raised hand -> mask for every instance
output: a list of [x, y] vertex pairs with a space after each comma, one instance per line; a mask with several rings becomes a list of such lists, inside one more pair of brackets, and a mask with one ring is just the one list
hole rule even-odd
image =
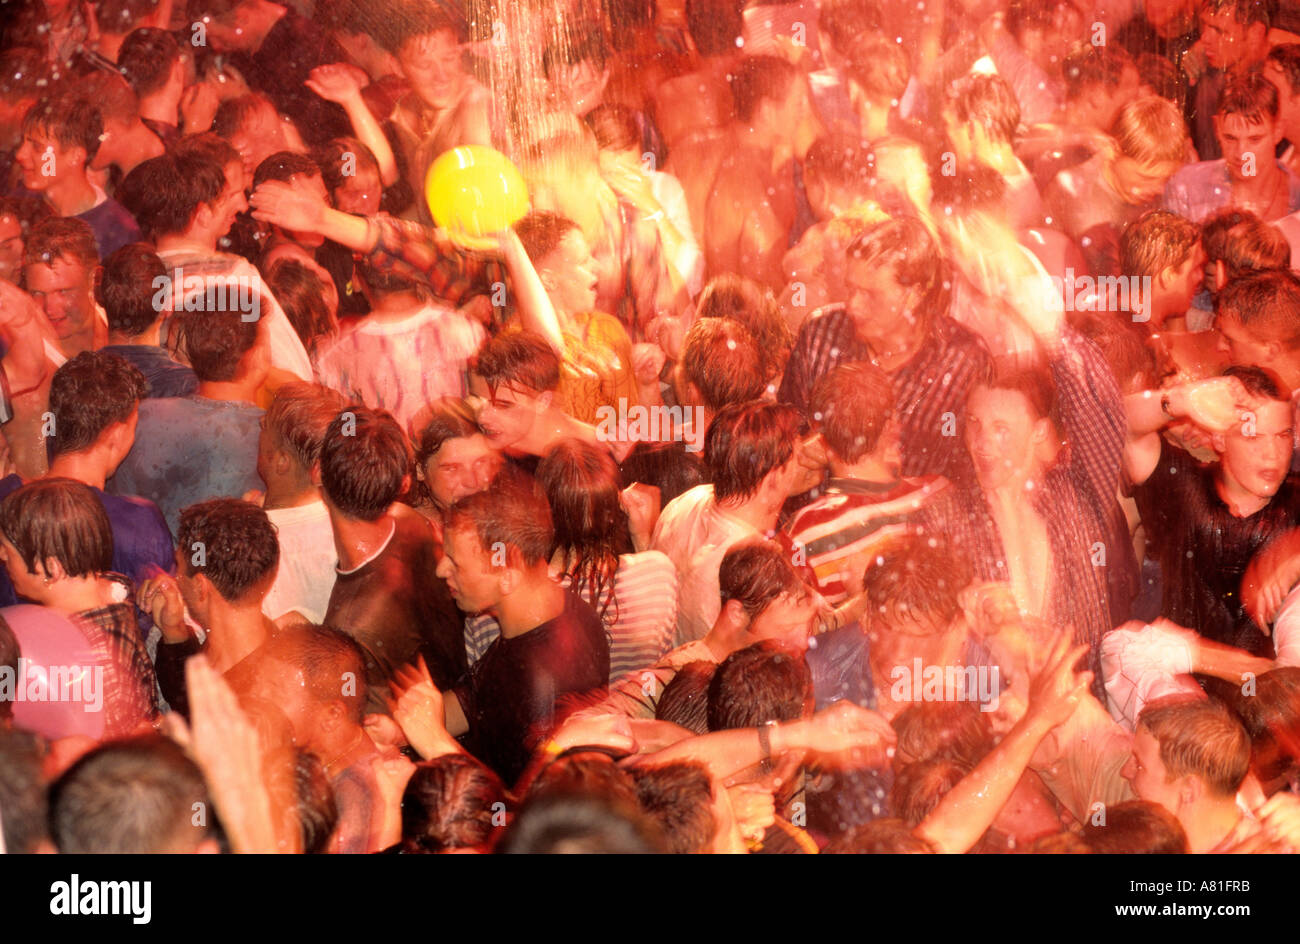
[[1091, 671], [1076, 672], [1074, 665], [1088, 649], [1087, 645], [1071, 646], [1069, 633], [1062, 631], [1051, 648], [1041, 671], [1031, 680], [1026, 718], [1043, 722], [1050, 728], [1066, 721], [1086, 696], [1094, 675]]
[[363, 70], [346, 63], [335, 63], [320, 66], [313, 69], [304, 83], [310, 90], [323, 99], [343, 105], [355, 100], [360, 97], [362, 89], [369, 84], [369, 78]]
[[314, 196], [283, 181], [264, 181], [252, 194], [248, 201], [255, 219], [274, 224], [286, 229], [302, 232], [317, 232], [322, 225], [329, 206], [324, 197]]
[[137, 605], [151, 616], [154, 623], [162, 633], [164, 640], [170, 643], [180, 643], [188, 640], [190, 634], [185, 622], [185, 605], [175, 578], [154, 566], [150, 575], [141, 585], [137, 593]]
[[387, 702], [393, 718], [401, 728], [409, 744], [426, 760], [460, 750], [446, 728], [444, 699], [442, 694], [433, 681], [422, 656], [416, 666], [404, 666], [394, 671], [394, 681], [390, 682], [392, 695]]

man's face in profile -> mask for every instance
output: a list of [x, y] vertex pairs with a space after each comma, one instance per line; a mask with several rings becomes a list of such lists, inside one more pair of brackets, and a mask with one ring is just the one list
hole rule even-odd
[[437, 568], [437, 576], [443, 578], [458, 606], [466, 613], [481, 613], [498, 603], [501, 598], [501, 574], [506, 565], [504, 547], [493, 553], [483, 548], [476, 530], [470, 526], [462, 525], [446, 529], [443, 557]]
[[817, 612], [816, 598], [811, 593], [798, 598], [783, 595], [776, 598], [763, 611], [753, 618], [748, 628], [748, 633], [755, 641], [774, 640], [802, 651], [806, 649]]
[[477, 418], [480, 427], [493, 449], [503, 449], [514, 445], [531, 432], [544, 405], [537, 395], [514, 385], [502, 384], [491, 390], [481, 378], [473, 377], [471, 388], [480, 403]]
[[1159, 804], [1176, 815], [1180, 808], [1177, 784], [1170, 783], [1168, 772], [1160, 756], [1160, 744], [1145, 727], [1139, 725], [1135, 733], [1132, 753], [1129, 760], [1121, 771], [1121, 775], [1130, 782], [1139, 799]]

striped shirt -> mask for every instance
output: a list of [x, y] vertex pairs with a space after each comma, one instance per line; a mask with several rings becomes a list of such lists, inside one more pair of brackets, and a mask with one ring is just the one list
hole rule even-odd
[[347, 330], [318, 355], [316, 367], [319, 381], [347, 396], [392, 413], [405, 430], [422, 407], [440, 397], [463, 397], [468, 393], [467, 364], [487, 336], [483, 326], [456, 311], [438, 306], [425, 306], [398, 321], [377, 320], [373, 315]]
[[[671, 648], [677, 619], [678, 585], [676, 570], [666, 555], [656, 550], [622, 555], [614, 583], [612, 600], [602, 616], [610, 641], [610, 679], [613, 683], [656, 664]], [[496, 619], [488, 613], [466, 619], [466, 654], [471, 667], [477, 662], [500, 633]], [[585, 601], [592, 603], [589, 588], [582, 587], [578, 590]], [[568, 587], [571, 581], [566, 577], [562, 583]], [[593, 603], [599, 615], [600, 606]]]
[[[973, 474], [962, 433], [966, 401], [971, 388], [984, 371], [990, 357], [981, 340], [946, 316], [934, 320], [925, 344], [908, 363], [892, 373], [899, 418], [904, 476], [944, 475], [955, 482], [969, 480]], [[842, 304], [815, 311], [799, 331], [777, 399], [794, 405], [807, 412], [815, 383], [840, 364], [872, 359], [870, 348], [857, 336], [853, 321]]]
[[867, 563], [892, 538], [916, 530], [916, 513], [949, 485], [943, 477], [907, 480], [887, 484], [832, 477], [821, 497], [797, 513], [786, 528], [797, 550], [801, 549], [815, 576], [815, 585], [828, 602], [837, 606], [849, 597], [844, 578], [851, 572], [861, 574]]

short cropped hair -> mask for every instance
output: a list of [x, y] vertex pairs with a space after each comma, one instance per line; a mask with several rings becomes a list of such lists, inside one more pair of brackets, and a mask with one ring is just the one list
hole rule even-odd
[[655, 719], [676, 724], [699, 735], [708, 733], [708, 688], [717, 665], [711, 661], [700, 660], [682, 666], [664, 688], [655, 708]]
[[1105, 807], [1104, 822], [1099, 823], [1090, 818], [1083, 823], [1083, 839], [1094, 854], [1186, 854], [1188, 850], [1186, 834], [1176, 816], [1160, 804], [1137, 799]]
[[112, 570], [113, 542], [111, 524], [102, 503], [90, 486], [65, 478], [45, 478], [28, 483], [6, 496], [0, 504], [0, 532], [18, 551], [31, 575], [36, 573], [35, 563], [54, 559], [69, 577], [91, 576]]
[[276, 530], [265, 511], [259, 506], [234, 498], [218, 498], [188, 506], [181, 511], [177, 542], [185, 558], [187, 577], [203, 574], [226, 602], [236, 604], [260, 600], [275, 579], [280, 558], [280, 550]]
[[[378, 174], [379, 166], [372, 150], [358, 139], [351, 137], [338, 137], [327, 142], [313, 156], [328, 191], [332, 194], [347, 181], [347, 172], [354, 173], [363, 169], [371, 169]], [[350, 163], [355, 165], [351, 168], [346, 167]]]
[[1258, 72], [1250, 72], [1242, 76], [1230, 79], [1220, 95], [1215, 113], [1215, 118], [1222, 119], [1237, 114], [1250, 123], [1276, 121], [1279, 113], [1279, 95], [1276, 87]]
[[1242, 221], [1227, 232], [1221, 259], [1229, 282], [1249, 274], [1262, 271], [1290, 271], [1291, 245], [1277, 226], [1260, 220]]
[[[53, 839], [61, 854], [128, 854], [191, 851], [217, 829], [214, 810], [202, 772], [178, 744], [160, 735], [152, 734], [103, 744], [78, 760], [50, 789], [50, 822]], [[194, 817], [195, 809], [207, 810], [206, 817]]]
[[87, 167], [99, 149], [103, 128], [100, 110], [93, 104], [74, 95], [65, 94], [42, 98], [27, 112], [22, 121], [22, 129], [25, 134], [32, 131], [43, 132], [59, 144], [62, 149], [80, 147], [85, 151]]
[[443, 397], [433, 402], [423, 426], [415, 438], [415, 463], [422, 467], [439, 452], [445, 443], [452, 439], [465, 438], [481, 433], [475, 414], [469, 404], [461, 398]]
[[408, 42], [419, 37], [435, 34], [439, 32], [449, 32], [458, 43], [463, 41], [462, 31], [454, 20], [436, 4], [407, 7], [403, 6], [399, 15], [385, 17], [375, 31], [374, 37], [379, 44], [396, 56]]
[[226, 188], [225, 164], [205, 155], [195, 152], [182, 156], [164, 155], [144, 161], [127, 175], [119, 189], [120, 200], [127, 210], [132, 213], [146, 238], [156, 243], [160, 237], [183, 232], [189, 227], [200, 205], [214, 203]]
[[147, 382], [139, 369], [118, 354], [102, 351], [84, 351], [59, 367], [54, 373], [49, 390], [49, 408], [55, 419], [55, 435], [50, 437], [50, 458], [85, 450], [92, 446], [110, 426], [127, 421], [147, 392]]
[[767, 364], [751, 332], [742, 324], [728, 318], [700, 318], [691, 324], [683, 344], [681, 366], [683, 377], [696, 387], [706, 408], [715, 413], [727, 406], [756, 400], [763, 394], [767, 381]]
[[256, 188], [266, 181], [274, 181], [287, 182], [295, 176], [322, 176], [320, 167], [312, 157], [292, 151], [280, 151], [267, 156], [255, 169], [253, 179], [253, 187]]
[[546, 340], [539, 335], [529, 332], [506, 331], [486, 341], [472, 360], [471, 370], [484, 380], [490, 390], [494, 392], [499, 386], [514, 386], [537, 394], [558, 389], [560, 382], [560, 360]]
[[1273, 63], [1280, 69], [1287, 79], [1290, 93], [1294, 96], [1300, 88], [1300, 43], [1286, 43], [1273, 46], [1267, 54], [1266, 61]]
[[775, 56], [745, 56], [731, 79], [731, 89], [736, 119], [745, 122], [751, 122], [763, 101], [780, 101], [789, 93], [792, 83], [799, 80], [799, 73], [796, 67], [786, 60]]
[[23, 266], [40, 265], [52, 266], [59, 259], [77, 263], [88, 269], [99, 265], [99, 255], [93, 228], [82, 219], [75, 217], [49, 217], [36, 224], [24, 240]]
[[248, 321], [235, 312], [215, 312], [201, 309], [177, 312], [185, 352], [196, 376], [200, 382], [229, 382], [238, 375], [241, 362], [257, 343], [259, 326], [257, 321]]
[[453, 849], [463, 849], [488, 845], [498, 822], [497, 815], [506, 809], [507, 792], [498, 776], [480, 762], [467, 754], [448, 754], [418, 764], [408, 781], [401, 804], [403, 851], [409, 853], [438, 853]]
[[868, 33], [856, 37], [843, 47], [838, 47], [846, 56], [845, 74], [849, 80], [859, 86], [870, 100], [895, 104], [901, 99], [909, 81], [910, 68], [907, 56], [899, 42], [879, 34]]
[[134, 243], [119, 248], [104, 260], [102, 272], [95, 286], [96, 301], [104, 308], [110, 331], [130, 337], [135, 337], [145, 332], [162, 317], [164, 307], [153, 304], [158, 293], [155, 285], [167, 278], [166, 266], [150, 244]]
[[992, 141], [1012, 144], [1021, 120], [1021, 111], [1013, 90], [1001, 76], [976, 73], [967, 76], [955, 83], [949, 100], [953, 115], [961, 124], [972, 123], [984, 127]]
[[1148, 703], [1139, 716], [1137, 727], [1145, 729], [1159, 744], [1160, 757], [1170, 780], [1190, 775], [1199, 778], [1216, 797], [1227, 798], [1235, 795], [1249, 770], [1250, 740], [1240, 722], [1219, 702], [1198, 697], [1168, 696]]
[[708, 719], [710, 732], [760, 726], [770, 721], [786, 722], [800, 720], [811, 703], [813, 689], [811, 673], [802, 653], [776, 640], [764, 640], [731, 654], [715, 671], [709, 687]]
[[[303, 671], [308, 694], [314, 703], [320, 705], [338, 701], [342, 703], [350, 720], [359, 724], [363, 721], [368, 694], [366, 682], [366, 662], [363, 650], [358, 642], [342, 630], [327, 626], [302, 626], [295, 629], [294, 645]], [[343, 685], [345, 679], [356, 684]]]
[[[752, 336], [764, 364], [764, 369], [769, 380], [782, 372], [793, 344], [793, 336], [771, 289], [751, 279], [732, 273], [720, 273], [709, 280], [700, 293], [696, 310], [696, 321], [709, 318], [727, 318], [744, 326]], [[729, 348], [731, 353], [721, 359], [734, 370], [739, 368], [736, 350]]]
[[1148, 164], [1181, 162], [1184, 156], [1187, 133], [1185, 122], [1180, 109], [1172, 101], [1156, 96], [1146, 96], [1127, 103], [1119, 110], [1112, 132], [1121, 153], [1140, 163]]
[[766, 476], [791, 460], [802, 426], [802, 416], [796, 408], [788, 405], [758, 401], [729, 405], [718, 412], [705, 435], [704, 462], [718, 502], [748, 499], [755, 493]]
[[321, 481], [326, 495], [332, 504], [349, 517], [366, 521], [377, 521], [401, 495], [412, 467], [412, 456], [409, 444], [398, 422], [388, 412], [354, 404], [336, 416], [327, 429], [320, 452]]
[[557, 251], [562, 241], [569, 233], [578, 229], [577, 224], [572, 220], [560, 214], [544, 210], [532, 210], [516, 223], [514, 228], [527, 255], [534, 265], [539, 265]]
[[809, 148], [804, 161], [805, 180], [809, 182], [815, 181], [864, 193], [869, 191], [874, 169], [871, 151], [856, 135], [840, 134], [826, 134], [817, 138]]
[[242, 163], [242, 159], [238, 151], [226, 141], [211, 131], [185, 135], [171, 147], [170, 154], [180, 160], [191, 157], [201, 158], [224, 169], [229, 165], [235, 163]]
[[643, 813], [657, 822], [665, 838], [668, 852], [674, 854], [698, 854], [708, 852], [717, 829], [713, 808], [713, 784], [708, 772], [702, 765], [692, 762], [681, 761], [661, 765], [632, 767], [630, 772], [636, 785], [638, 799]]
[[909, 538], [893, 542], [865, 572], [864, 587], [869, 605], [868, 613], [892, 628], [901, 622], [920, 623], [938, 632], [945, 631], [961, 611], [960, 596], [972, 580], [970, 563], [953, 548], [936, 539]]
[[874, 225], [853, 240], [845, 252], [850, 260], [870, 261], [878, 265], [892, 264], [900, 285], [915, 288], [922, 297], [915, 313], [930, 322], [946, 313], [950, 299], [947, 269], [941, 249], [925, 223], [913, 216], [900, 216]]
[[1195, 223], [1169, 211], [1156, 209], [1148, 211], [1126, 227], [1120, 239], [1120, 252], [1123, 271], [1126, 275], [1155, 277], [1167, 269], [1182, 265], [1194, 251], [1200, 240], [1200, 229]]
[[295, 381], [279, 386], [265, 414], [265, 426], [304, 470], [310, 470], [319, 460], [323, 442], [332, 423], [346, 405], [344, 398], [337, 392], [320, 384]]
[[995, 742], [989, 717], [976, 703], [969, 701], [949, 701], [923, 702], [910, 703], [891, 722], [898, 736], [896, 757], [906, 754], [914, 762], [942, 758], [954, 760], [972, 769], [993, 749]]
[[875, 451], [885, 427], [895, 410], [894, 389], [888, 374], [868, 361], [840, 365], [819, 380], [814, 388], [810, 406], [814, 422], [819, 423], [822, 436], [828, 446], [844, 461], [853, 463]]
[[484, 551], [498, 544], [506, 549], [507, 561], [514, 566], [534, 567], [549, 559], [554, 533], [551, 511], [545, 495], [532, 477], [500, 474], [490, 489], [461, 498], [448, 510], [445, 523], [447, 529], [464, 528], [474, 531]]
[[1256, 272], [1229, 282], [1216, 298], [1216, 310], [1218, 317], [1238, 322], [1255, 337], [1262, 340], [1279, 342], [1292, 350], [1300, 346], [1300, 278], [1288, 270]]
[[146, 97], [160, 91], [169, 79], [174, 64], [180, 57], [179, 47], [174, 36], [168, 30], [151, 27], [134, 29], [127, 35], [118, 52], [118, 68], [140, 97]]

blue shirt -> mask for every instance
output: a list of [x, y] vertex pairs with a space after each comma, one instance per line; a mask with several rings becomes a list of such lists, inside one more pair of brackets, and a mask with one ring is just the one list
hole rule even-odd
[[144, 374], [148, 387], [147, 398], [187, 397], [197, 391], [198, 381], [192, 369], [171, 359], [162, 348], [154, 345], [133, 345], [107, 345], [101, 351], [119, 355], [139, 369]]

